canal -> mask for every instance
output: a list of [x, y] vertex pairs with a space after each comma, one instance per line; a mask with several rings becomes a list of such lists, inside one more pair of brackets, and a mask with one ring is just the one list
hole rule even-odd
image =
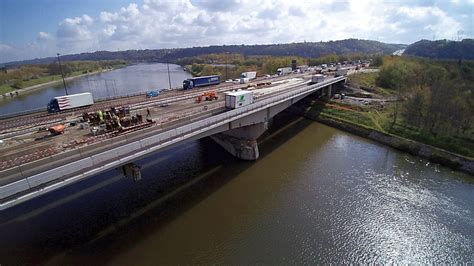
[[238, 161], [209, 139], [194, 141], [154, 155], [137, 162], [143, 167], [143, 179], [136, 183], [119, 175], [117, 171], [110, 171], [14, 207], [0, 213], [0, 264], [9, 265], [26, 263], [59, 265], [80, 264], [120, 264], [124, 265], [149, 264], [235, 264], [396, 263], [445, 264], [473, 262], [474, 246], [474, 179], [470, 176], [324, 125], [284, 113], [276, 119], [270, 130], [260, 140], [261, 158], [255, 162]]
[[[120, 69], [87, 76], [81, 77], [66, 81], [69, 94], [85, 92], [92, 92], [94, 99], [101, 99], [116, 96], [125, 95], [153, 90], [160, 90], [165, 88], [169, 88], [168, 69], [166, 64], [158, 63], [152, 64], [140, 64], [128, 66]], [[46, 105], [53, 97], [65, 95], [63, 82], [54, 85], [30, 91], [15, 97], [11, 98], [0, 99], [0, 115], [19, 112], [46, 107]], [[182, 81], [192, 76], [186, 72], [179, 65], [169, 64], [170, 72], [171, 88], [182, 87]]]

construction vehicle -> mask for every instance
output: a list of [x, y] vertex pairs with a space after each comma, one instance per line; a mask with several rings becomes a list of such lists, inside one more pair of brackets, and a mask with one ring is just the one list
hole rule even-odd
[[48, 130], [51, 134], [52, 135], [59, 135], [64, 133], [65, 125], [61, 124], [53, 126], [52, 126], [48, 128]]
[[218, 99], [217, 95], [215, 91], [208, 91], [206, 92], [205, 92], [201, 95], [200, 95], [196, 98], [196, 102], [200, 103], [204, 98], [205, 101], [209, 101], [216, 100]]

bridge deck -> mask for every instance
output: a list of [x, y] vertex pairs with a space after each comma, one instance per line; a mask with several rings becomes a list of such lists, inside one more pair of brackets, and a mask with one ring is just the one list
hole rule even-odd
[[[325, 86], [345, 80], [345, 76], [327, 80], [319, 84], [308, 86], [306, 81], [298, 80], [288, 81], [270, 88], [254, 93], [259, 97], [255, 103], [245, 107], [225, 112], [223, 100], [212, 102], [194, 103], [194, 97], [182, 100], [166, 107], [150, 106], [152, 118], [156, 123], [135, 131], [119, 134], [111, 134], [98, 137], [91, 137], [87, 130], [82, 130], [72, 127], [63, 135], [42, 139], [36, 144], [34, 139], [40, 133], [29, 134], [12, 141], [10, 145], [5, 148], [0, 160], [4, 168], [0, 173], [0, 209], [7, 207], [27, 199], [64, 185], [135, 160], [146, 155], [182, 141], [194, 139], [220, 132], [227, 129], [229, 122], [247, 116], [276, 104], [307, 95]], [[144, 115], [142, 110], [138, 109], [133, 112], [140, 112]], [[26, 196], [18, 197], [26, 193]]]

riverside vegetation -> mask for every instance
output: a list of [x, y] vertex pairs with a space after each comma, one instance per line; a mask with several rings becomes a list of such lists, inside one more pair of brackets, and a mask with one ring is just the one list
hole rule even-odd
[[[49, 64], [29, 65], [23, 65], [16, 68], [2, 68], [0, 71], [0, 94], [8, 93], [16, 89], [19, 90], [32, 86], [53, 81], [61, 81], [61, 75], [58, 62], [54, 62]], [[112, 61], [83, 61], [61, 62], [62, 69], [65, 77], [72, 77], [85, 74], [99, 72], [109, 69], [119, 68], [127, 65], [128, 63], [122, 60], [114, 60]]]
[[474, 61], [438, 61], [426, 59], [399, 57], [385, 57], [379, 73], [357, 74], [349, 77], [349, 86], [366, 91], [365, 97], [373, 98], [392, 99], [392, 101], [383, 102], [379, 101], [366, 101], [362, 104], [344, 100], [332, 100], [325, 104], [319, 103], [311, 111], [327, 118], [332, 118], [379, 132], [420, 142], [471, 158], [474, 158], [474, 95], [472, 90], [474, 82]]
[[374, 58], [374, 62], [380, 62], [381, 55], [373, 55], [357, 53], [344, 55], [330, 54], [316, 58], [307, 58], [292, 56], [269, 56], [263, 55], [249, 56], [245, 56], [241, 54], [232, 54], [223, 53], [219, 54], [211, 54], [192, 57], [188, 57], [177, 60], [177, 64], [185, 66], [193, 76], [218, 75], [226, 79], [233, 79], [240, 78], [241, 72], [253, 71], [257, 71], [258, 75], [275, 74], [278, 68], [291, 66], [292, 59], [296, 59], [298, 65], [317, 65], [330, 62], [340, 62], [354, 60], [362, 60]]

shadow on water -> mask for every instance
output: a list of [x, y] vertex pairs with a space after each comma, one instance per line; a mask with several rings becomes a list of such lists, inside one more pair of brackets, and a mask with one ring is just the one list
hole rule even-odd
[[[254, 164], [254, 162], [241, 161], [233, 157], [208, 138], [199, 140], [200, 146], [205, 147], [202, 154], [204, 156], [203, 161], [211, 162], [205, 168], [186, 179], [177, 186], [171, 186], [164, 184], [163, 193], [158, 197], [140, 208], [136, 209], [126, 218], [108, 226], [99, 236], [78, 247], [72, 249], [63, 254], [52, 259], [48, 262], [55, 265], [86, 263], [92, 260], [100, 264], [109, 262], [112, 258], [140, 242], [154, 232], [158, 231], [174, 221], [178, 217], [185, 213], [213, 193], [218, 190]], [[260, 159], [263, 159], [273, 151], [311, 124], [312, 122], [288, 113], [282, 113], [264, 135], [259, 139], [260, 147]], [[213, 154], [208, 156], [204, 154]]]
[[[159, 230], [168, 224], [253, 165], [254, 162], [241, 161], [233, 157], [208, 138], [188, 143], [138, 161], [142, 165], [149, 165], [143, 175], [143, 180], [137, 183], [119, 176], [114, 170], [46, 195], [11, 209], [6, 213], [0, 214], [0, 261], [7, 264], [42, 263], [49, 260], [53, 264], [75, 264], [90, 261], [103, 263], [146, 237], [150, 232]], [[267, 132], [259, 139], [261, 160], [312, 123], [288, 112], [284, 112], [277, 116]]]

